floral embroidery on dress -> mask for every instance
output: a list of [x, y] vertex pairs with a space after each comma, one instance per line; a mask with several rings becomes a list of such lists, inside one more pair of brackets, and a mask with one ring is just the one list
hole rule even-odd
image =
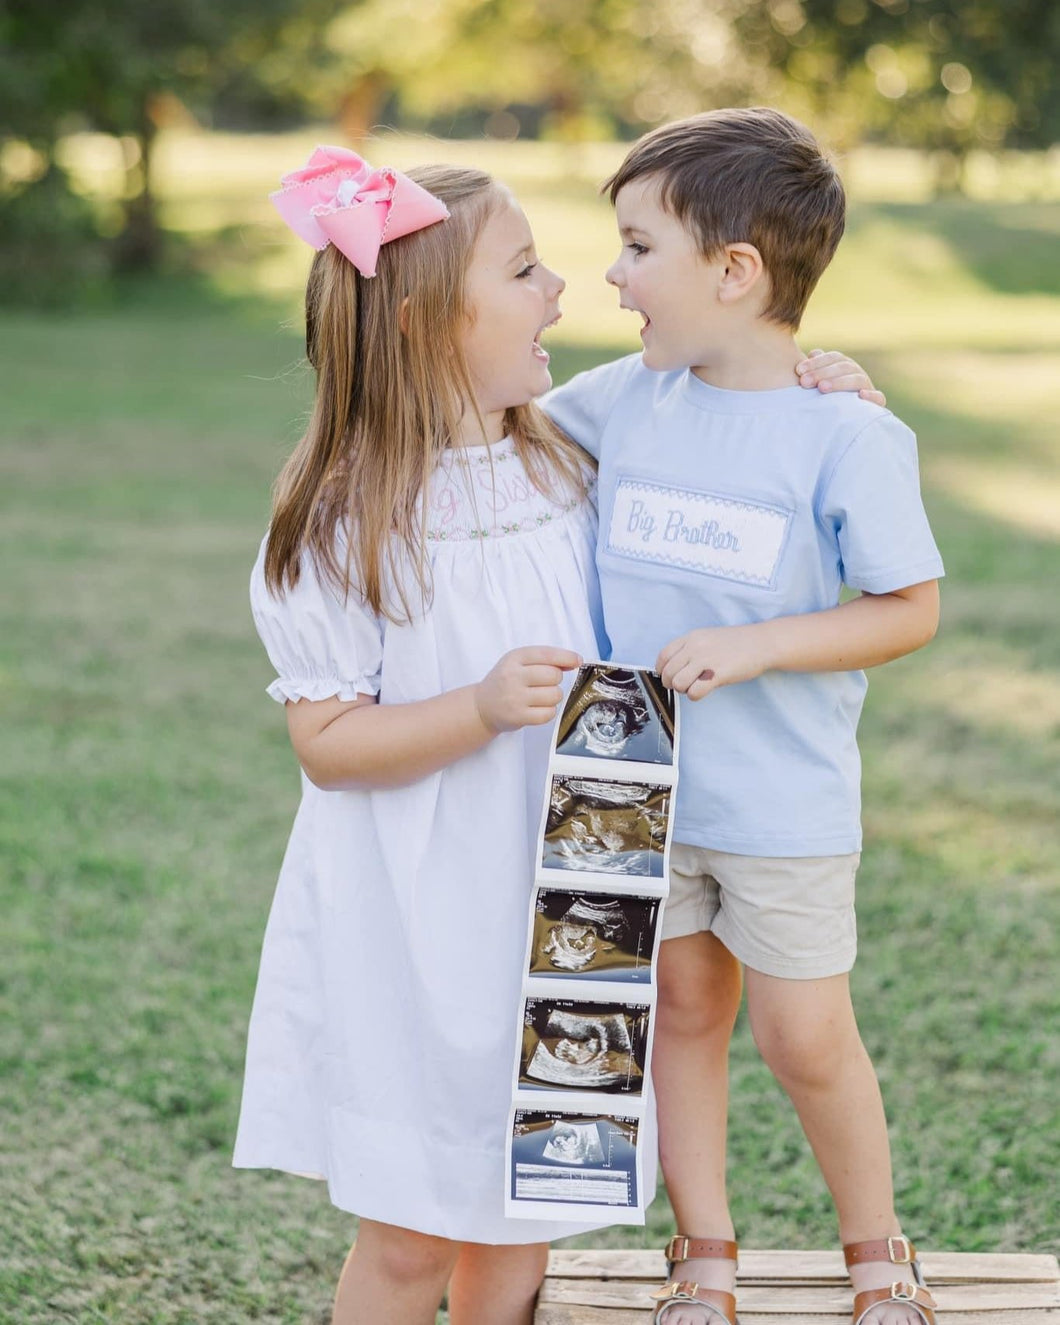
[[[465, 452], [469, 462], [482, 467], [490, 467], [497, 464], [509, 462], [518, 458], [517, 452], [513, 449], [498, 451], [490, 447], [473, 448], [474, 453], [469, 455]], [[479, 451], [488, 452], [487, 454], [480, 454]]]
[[428, 526], [427, 541], [448, 542], [494, 539], [527, 533], [552, 523], [556, 518], [570, 513], [582, 505], [584, 498], [574, 498], [549, 510], [533, 514], [513, 522], [502, 522], [490, 527], [481, 526], [437, 528]]

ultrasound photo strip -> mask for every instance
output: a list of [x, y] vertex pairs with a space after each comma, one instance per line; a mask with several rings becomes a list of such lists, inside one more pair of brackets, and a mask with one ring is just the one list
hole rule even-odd
[[662, 908], [667, 891], [679, 744], [678, 709], [673, 695], [650, 670], [591, 662], [578, 669], [554, 734], [539, 839], [535, 885], [531, 900], [508, 1132], [506, 1214], [516, 1217], [598, 1221], [605, 1205], [609, 1222], [643, 1224], [647, 1199], [642, 1145], [656, 1002], [656, 968]]

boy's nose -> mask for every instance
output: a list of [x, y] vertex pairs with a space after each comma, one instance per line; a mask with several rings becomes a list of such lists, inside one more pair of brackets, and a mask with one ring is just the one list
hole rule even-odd
[[621, 278], [621, 264], [619, 258], [609, 267], [605, 273], [605, 279], [607, 283], [620, 288], [622, 283]]

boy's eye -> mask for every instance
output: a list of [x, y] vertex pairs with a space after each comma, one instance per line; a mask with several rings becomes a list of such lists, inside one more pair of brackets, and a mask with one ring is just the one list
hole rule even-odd
[[648, 251], [646, 245], [631, 241], [627, 246], [638, 256]]
[[516, 278], [519, 279], [523, 279], [529, 276], [538, 264], [536, 262], [526, 265], [522, 270], [517, 273]]

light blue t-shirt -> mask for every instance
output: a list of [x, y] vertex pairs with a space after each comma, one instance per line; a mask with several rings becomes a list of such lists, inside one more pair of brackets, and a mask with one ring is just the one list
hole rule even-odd
[[[600, 462], [598, 562], [611, 656], [624, 663], [653, 666], [663, 645], [697, 627], [744, 624], [834, 607], [844, 584], [876, 595], [937, 578], [945, 572], [920, 499], [915, 437], [894, 415], [849, 393], [822, 394], [799, 387], [740, 393], [710, 387], [688, 371], [654, 372], [635, 355], [581, 374], [543, 400], [555, 421]], [[682, 728], [675, 840], [738, 854], [780, 857], [848, 854], [860, 849], [860, 762], [855, 733], [867, 684], [863, 671], [812, 674], [772, 671], [750, 682], [720, 688], [695, 704], [681, 697]]]

